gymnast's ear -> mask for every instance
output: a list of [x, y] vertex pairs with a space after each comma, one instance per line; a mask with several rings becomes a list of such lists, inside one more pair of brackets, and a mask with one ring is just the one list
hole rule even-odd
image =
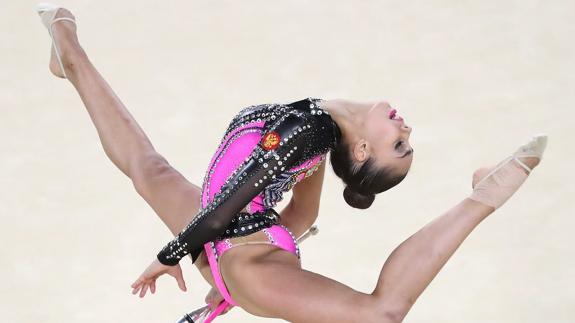
[[353, 155], [359, 164], [363, 162], [369, 157], [368, 144], [366, 140], [361, 138], [358, 142], [353, 145]]

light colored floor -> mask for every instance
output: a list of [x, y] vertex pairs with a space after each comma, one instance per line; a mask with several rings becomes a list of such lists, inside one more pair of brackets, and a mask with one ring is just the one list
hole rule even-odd
[[[389, 100], [413, 128], [412, 139], [416, 157], [409, 177], [396, 189], [381, 195], [367, 212], [348, 208], [341, 196], [342, 186], [329, 167], [319, 220], [320, 234], [302, 245], [303, 266], [365, 291], [371, 291], [385, 258], [404, 239], [469, 193], [472, 170], [481, 165], [499, 161], [537, 131], [550, 134], [546, 157], [518, 195], [485, 222], [469, 237], [415, 305], [405, 322], [574, 322], [575, 306], [573, 185], [575, 76], [575, 1], [412, 1], [394, 2], [345, 0], [293, 1], [63, 1], [77, 16], [80, 38], [92, 59], [164, 156], [191, 181], [200, 184], [211, 156], [229, 119], [241, 108], [255, 103], [288, 102], [307, 97]], [[3, 1], [0, 7], [0, 257], [0, 314], [2, 322], [171, 322], [202, 303], [207, 288], [188, 261], [183, 263], [189, 291], [182, 294], [171, 277], [160, 280], [157, 294], [142, 300], [130, 294], [130, 285], [170, 237], [169, 232], [102, 151], [95, 129], [72, 86], [48, 74], [49, 37], [34, 11], [35, 1]], [[220, 322], [265, 322], [236, 308]]]

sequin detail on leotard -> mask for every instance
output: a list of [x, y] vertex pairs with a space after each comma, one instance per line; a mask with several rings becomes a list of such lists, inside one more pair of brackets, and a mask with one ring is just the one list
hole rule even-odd
[[[168, 265], [176, 265], [181, 258], [190, 253], [195, 261], [203, 244], [223, 236], [242, 235], [262, 229], [279, 222], [279, 216], [270, 221], [255, 221], [237, 226], [241, 216], [265, 217], [272, 215], [271, 210], [283, 197], [283, 193], [290, 190], [298, 182], [311, 175], [325, 159], [327, 152], [335, 147], [341, 133], [327, 112], [318, 106], [320, 99], [308, 98], [288, 104], [263, 104], [244, 108], [232, 119], [214, 156], [204, 178], [199, 212], [180, 234], [163, 248], [157, 256], [161, 263]], [[248, 211], [242, 213], [242, 208]]]

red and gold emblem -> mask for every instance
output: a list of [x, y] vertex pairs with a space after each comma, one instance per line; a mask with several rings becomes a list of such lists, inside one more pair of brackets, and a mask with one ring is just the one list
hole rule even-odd
[[280, 136], [277, 132], [273, 131], [268, 133], [263, 137], [262, 141], [262, 145], [265, 150], [271, 150], [276, 148], [279, 144], [281, 140]]

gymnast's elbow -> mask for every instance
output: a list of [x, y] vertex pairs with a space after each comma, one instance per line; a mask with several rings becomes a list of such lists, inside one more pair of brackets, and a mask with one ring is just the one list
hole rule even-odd
[[208, 231], [210, 232], [215, 236], [222, 234], [225, 230], [229, 223], [220, 219], [217, 219], [217, 217], [212, 217], [214, 218], [208, 218], [202, 226], [204, 227], [202, 231]]

